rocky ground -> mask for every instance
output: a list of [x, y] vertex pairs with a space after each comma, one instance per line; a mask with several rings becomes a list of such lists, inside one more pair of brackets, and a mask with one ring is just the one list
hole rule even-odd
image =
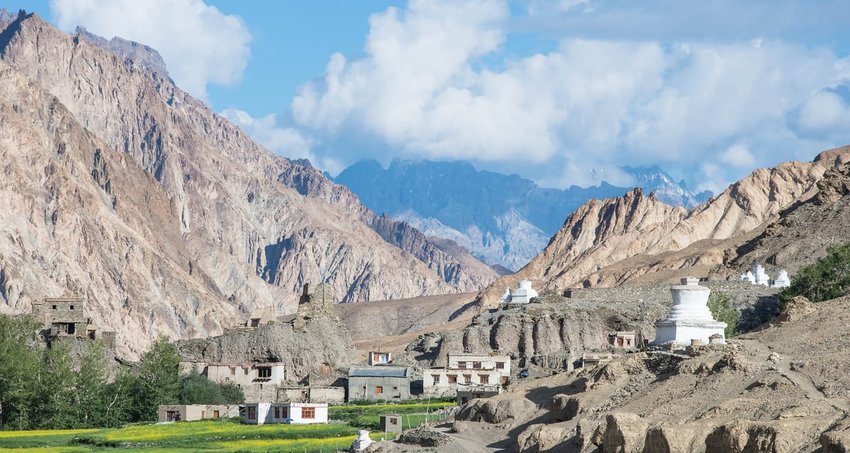
[[478, 451], [567, 452], [843, 452], [850, 448], [850, 357], [846, 354], [850, 339], [850, 296], [814, 305], [802, 298], [795, 299], [777, 319], [755, 331], [730, 340], [728, 345], [695, 348], [682, 353], [633, 353], [603, 365], [521, 382], [502, 395], [486, 400], [473, 400], [459, 410], [447, 446], [473, 440]]

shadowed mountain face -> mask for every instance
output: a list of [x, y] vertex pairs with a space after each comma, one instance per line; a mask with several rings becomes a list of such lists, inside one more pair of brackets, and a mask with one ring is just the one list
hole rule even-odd
[[474, 290], [495, 279], [495, 272], [459, 247], [433, 243], [413, 227], [376, 216], [345, 188], [331, 182], [309, 164], [291, 161], [263, 150], [240, 130], [176, 87], [158, 65], [155, 50], [126, 41], [105, 41], [88, 34], [66, 35], [35, 15], [12, 15], [0, 13], [0, 129], [0, 155], [4, 177], [0, 185], [0, 197], [4, 211], [0, 227], [0, 312], [28, 312], [33, 301], [71, 291], [87, 297], [89, 314], [102, 328], [119, 331], [119, 343], [131, 357], [161, 333], [174, 337], [191, 337], [217, 333], [259, 308], [274, 307], [280, 314], [293, 311], [304, 282], [327, 281], [339, 301], [389, 299]]
[[[394, 160], [386, 170], [377, 161], [367, 160], [352, 165], [336, 177], [335, 181], [348, 187], [373, 211], [387, 213], [390, 217], [410, 223], [427, 235], [452, 240], [463, 246], [488, 263], [512, 269], [520, 268], [541, 251], [571, 213], [588, 200], [622, 195], [630, 189], [603, 183], [598, 186], [585, 188], [574, 186], [563, 190], [538, 187], [534, 182], [517, 176], [477, 170], [466, 161], [442, 162]], [[678, 206], [694, 207], [711, 194], [696, 196], [657, 167], [626, 167], [624, 168], [647, 193], [652, 192], [663, 202]]]

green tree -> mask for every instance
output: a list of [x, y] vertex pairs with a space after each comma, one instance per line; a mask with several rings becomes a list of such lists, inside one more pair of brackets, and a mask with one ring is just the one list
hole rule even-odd
[[33, 413], [34, 427], [47, 429], [54, 428], [66, 428], [74, 426], [72, 413], [75, 376], [70, 354], [71, 347], [64, 343], [54, 343], [49, 347], [44, 349], [42, 360], [33, 381], [35, 386], [30, 403]]
[[179, 377], [178, 373], [180, 357], [174, 345], [165, 336], [160, 336], [154, 343], [149, 351], [143, 354], [135, 370], [137, 378], [134, 386], [130, 389], [133, 400], [134, 421], [156, 421], [158, 405], [166, 404], [177, 404], [179, 397]]
[[850, 287], [850, 243], [840, 244], [827, 247], [827, 256], [815, 262], [800, 269], [792, 279], [791, 286], [782, 291], [780, 298], [784, 302], [798, 295], [804, 296], [813, 302], [819, 302], [836, 298], [847, 294]]
[[726, 338], [734, 337], [737, 333], [737, 327], [740, 315], [739, 311], [731, 307], [729, 295], [725, 293], [712, 293], [707, 304], [712, 314], [713, 318], [717, 321], [725, 322], [727, 326], [724, 333]]
[[40, 346], [37, 335], [40, 325], [29, 316], [19, 317], [0, 316], [0, 429], [14, 428], [19, 429], [25, 429], [31, 426], [33, 413], [29, 404], [34, 390], [33, 379], [38, 372], [41, 355]]
[[106, 411], [105, 406], [108, 374], [103, 347], [97, 342], [87, 343], [80, 359], [80, 366], [75, 380], [73, 392], [74, 416], [74, 427], [81, 428], [98, 427], [103, 426]]
[[232, 383], [220, 384], [212, 381], [193, 370], [190, 374], [182, 376], [180, 380], [180, 393], [179, 398], [181, 404], [238, 404], [244, 402], [244, 395], [241, 389]]

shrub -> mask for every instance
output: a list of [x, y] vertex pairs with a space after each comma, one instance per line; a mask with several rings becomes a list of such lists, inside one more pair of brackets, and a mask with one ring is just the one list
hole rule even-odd
[[724, 333], [726, 338], [730, 338], [738, 334], [737, 329], [740, 313], [735, 309], [731, 307], [729, 295], [724, 293], [712, 293], [707, 304], [715, 320], [725, 322], [727, 326]]
[[792, 279], [791, 286], [782, 291], [780, 297], [783, 304], [796, 296], [804, 296], [813, 302], [819, 302], [836, 298], [845, 295], [850, 287], [850, 243], [828, 246], [826, 256], [800, 269]]

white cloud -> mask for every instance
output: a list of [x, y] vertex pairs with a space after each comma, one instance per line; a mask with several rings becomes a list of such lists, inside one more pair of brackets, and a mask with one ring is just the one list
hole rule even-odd
[[720, 162], [739, 168], [753, 168], [756, 164], [756, 158], [748, 148], [741, 144], [735, 144], [720, 154], [719, 158]]
[[835, 132], [839, 132], [846, 136], [850, 136], [850, 107], [840, 95], [830, 91], [820, 91], [804, 102], [799, 112], [798, 126], [808, 134], [831, 134]]
[[278, 126], [278, 120], [276, 114], [271, 114], [256, 119], [244, 111], [236, 109], [227, 109], [219, 113], [224, 117], [241, 128], [264, 147], [285, 157], [295, 159], [304, 158], [315, 162], [316, 160], [310, 149], [311, 143], [296, 129]]
[[228, 85], [240, 80], [250, 55], [249, 44], [251, 36], [243, 21], [237, 16], [224, 14], [216, 8], [198, 0], [50, 0], [50, 7], [59, 27], [72, 32], [77, 25], [85, 26], [90, 32], [109, 38], [117, 36], [151, 46], [160, 52], [168, 67], [169, 73], [179, 86], [195, 96], [206, 99], [206, 88], [208, 84]]
[[[713, 40], [664, 44], [649, 40], [631, 41], [564, 37], [553, 51], [514, 58], [503, 50], [510, 19], [506, 2], [453, 2], [414, 0], [404, 9], [391, 8], [373, 16], [363, 58], [349, 59], [339, 53], [330, 58], [323, 81], [303, 85], [292, 104], [293, 117], [300, 124], [326, 134], [369, 133], [400, 153], [427, 158], [466, 159], [497, 163], [510, 162], [564, 168], [564, 183], [590, 179], [577, 176], [593, 168], [608, 168], [618, 164], [670, 163], [693, 168], [713, 188], [755, 165], [770, 164], [800, 152], [795, 146], [811, 146], [813, 142], [797, 136], [789, 126], [789, 116], [800, 110], [804, 125], [837, 128], [843, 112], [832, 99], [810, 99], [811, 95], [850, 78], [850, 64], [830, 51], [768, 39], [749, 39], [723, 43]], [[577, 2], [565, 2], [569, 15], [597, 10]], [[703, 156], [727, 165], [699, 169], [703, 160]], [[775, 137], [782, 137], [784, 149], [776, 149]], [[558, 177], [550, 173], [542, 177], [552, 181]]]

